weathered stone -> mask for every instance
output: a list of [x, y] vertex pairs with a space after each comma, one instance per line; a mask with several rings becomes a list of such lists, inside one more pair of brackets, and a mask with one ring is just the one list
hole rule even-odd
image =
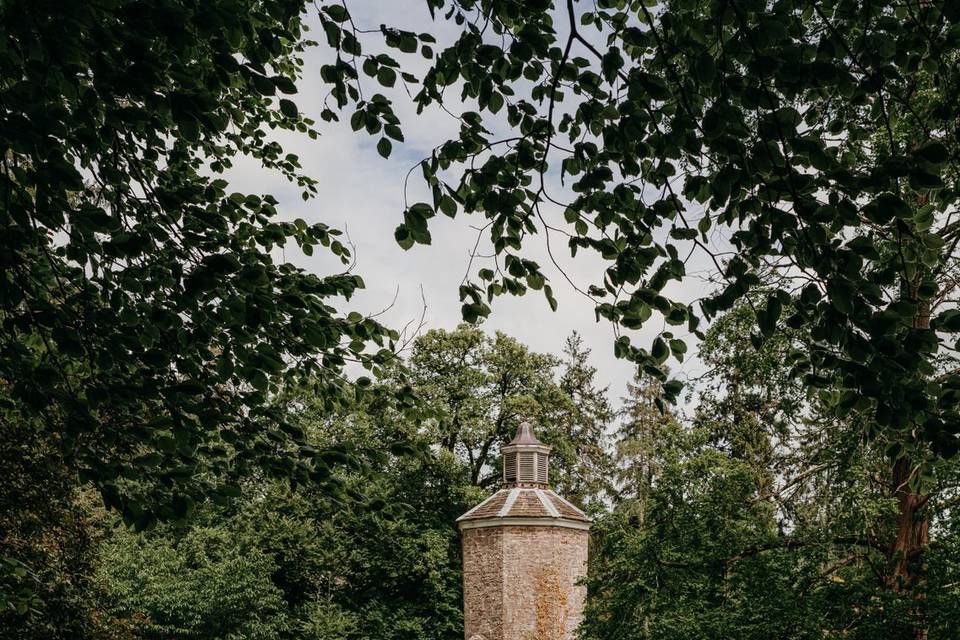
[[522, 525], [468, 529], [463, 530], [465, 638], [479, 636], [487, 640], [571, 640], [582, 618], [586, 588], [576, 583], [585, 575], [589, 533], [585, 530], [562, 527]]
[[[464, 579], [464, 609], [465, 639], [470, 640], [572, 640], [582, 618], [586, 589], [578, 583], [586, 574], [589, 519], [581, 511], [552, 492], [546, 483], [510, 482], [505, 478], [505, 488], [462, 516], [458, 521], [462, 532]], [[546, 464], [548, 448], [536, 439], [526, 424], [510, 447], [521, 453], [528, 447], [542, 453]]]

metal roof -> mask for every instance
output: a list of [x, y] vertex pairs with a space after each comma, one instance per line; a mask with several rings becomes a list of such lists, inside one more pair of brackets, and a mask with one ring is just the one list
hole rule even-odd
[[[457, 521], [461, 529], [483, 527], [518, 525], [558, 526], [579, 529], [588, 529], [592, 520], [581, 510], [552, 491], [546, 481], [547, 477], [545, 467], [542, 476], [536, 473], [538, 464], [548, 465], [550, 447], [538, 440], [529, 422], [522, 422], [513, 440], [503, 448], [505, 485], [501, 489], [461, 516]], [[532, 477], [520, 482], [517, 476], [518, 455], [530, 455], [528, 472]], [[508, 482], [507, 465], [512, 462], [514, 475]]]
[[522, 422], [519, 426], [515, 436], [508, 446], [519, 445], [530, 445], [547, 446], [538, 440], [534, 434], [532, 426], [529, 422]]

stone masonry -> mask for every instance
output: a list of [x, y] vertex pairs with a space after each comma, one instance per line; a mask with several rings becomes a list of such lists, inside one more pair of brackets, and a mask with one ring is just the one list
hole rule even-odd
[[[586, 574], [590, 520], [580, 510], [550, 490], [544, 482], [523, 482], [511, 477], [502, 489], [457, 520], [462, 531], [464, 582], [464, 619], [466, 640], [574, 640], [576, 629], [582, 619], [586, 588], [576, 583]], [[528, 425], [522, 425], [517, 437], [504, 450], [504, 456], [526, 452], [527, 448], [543, 454], [543, 465], [550, 449], [535, 439]], [[517, 469], [516, 461], [507, 460], [505, 466]]]
[[586, 573], [588, 531], [558, 527], [526, 525], [469, 529], [463, 531], [465, 638], [473, 640], [571, 640], [582, 618], [586, 587], [575, 584]]

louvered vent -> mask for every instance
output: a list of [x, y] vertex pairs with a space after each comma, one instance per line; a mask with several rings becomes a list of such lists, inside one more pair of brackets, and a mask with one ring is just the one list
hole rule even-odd
[[516, 482], [517, 478], [517, 453], [507, 453], [504, 457], [504, 482]]
[[536, 479], [537, 482], [546, 484], [548, 481], [548, 458], [546, 454], [538, 453], [536, 455], [537, 460]]
[[519, 482], [535, 482], [535, 460], [533, 452], [523, 452], [519, 454]]

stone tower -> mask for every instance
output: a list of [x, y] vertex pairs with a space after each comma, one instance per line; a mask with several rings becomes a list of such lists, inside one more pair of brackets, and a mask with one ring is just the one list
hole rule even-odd
[[583, 615], [585, 587], [575, 584], [586, 572], [590, 519], [580, 510], [552, 491], [549, 486], [549, 447], [537, 440], [529, 423], [522, 423], [513, 441], [503, 448], [503, 488], [459, 518], [457, 522], [462, 533], [464, 578], [464, 619], [466, 640], [572, 640]]

